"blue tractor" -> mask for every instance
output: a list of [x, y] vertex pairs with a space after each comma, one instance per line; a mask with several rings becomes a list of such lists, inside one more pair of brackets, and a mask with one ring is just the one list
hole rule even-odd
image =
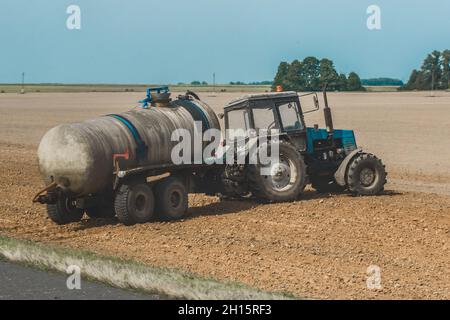
[[[326, 90], [324, 90], [324, 115], [326, 128], [320, 130], [317, 125], [309, 128], [305, 123], [304, 114], [310, 112], [319, 110], [319, 101], [316, 92], [300, 96], [295, 92], [282, 92], [247, 95], [228, 104], [224, 109], [224, 114], [218, 115], [224, 119], [226, 129], [244, 129], [256, 131], [264, 134], [276, 128], [279, 153], [279, 161], [268, 164], [269, 168], [264, 168], [263, 164], [228, 164], [223, 173], [224, 197], [233, 197], [252, 196], [265, 202], [293, 201], [302, 193], [306, 185], [310, 184], [318, 193], [330, 193], [347, 191], [355, 195], [374, 195], [383, 192], [387, 174], [382, 161], [375, 156], [358, 148], [353, 130], [340, 130], [334, 129], [331, 111], [329, 107]], [[313, 97], [314, 109], [303, 112], [299, 101], [309, 94]]]

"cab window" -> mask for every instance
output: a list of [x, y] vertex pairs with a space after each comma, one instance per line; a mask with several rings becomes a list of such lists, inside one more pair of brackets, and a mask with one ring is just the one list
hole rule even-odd
[[294, 130], [303, 130], [304, 128], [298, 110], [298, 106], [296, 102], [288, 102], [290, 103], [285, 103], [278, 106], [281, 120], [283, 128], [287, 131]]
[[274, 110], [270, 107], [266, 108], [257, 108], [253, 109], [253, 115], [254, 119], [255, 129], [271, 129], [276, 128], [276, 124], [274, 115], [273, 111]]
[[255, 129], [258, 130], [265, 129], [263, 130], [277, 129], [278, 127], [276, 119], [275, 120], [274, 106], [273, 102], [269, 100], [270, 101], [257, 101], [252, 103], [252, 109], [254, 125]]
[[247, 109], [237, 109], [235, 110], [229, 111], [227, 114], [228, 124], [228, 128], [235, 129], [241, 129], [248, 130], [250, 127], [249, 115]]

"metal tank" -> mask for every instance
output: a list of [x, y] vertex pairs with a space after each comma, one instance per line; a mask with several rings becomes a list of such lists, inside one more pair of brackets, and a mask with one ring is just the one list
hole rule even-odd
[[38, 150], [38, 158], [41, 175], [47, 185], [54, 183], [66, 193], [75, 196], [82, 196], [101, 193], [112, 188], [116, 160], [122, 159], [121, 166], [127, 166], [120, 169], [131, 169], [142, 166], [172, 164], [171, 153], [172, 149], [178, 142], [171, 142], [171, 134], [177, 129], [187, 129], [194, 136], [194, 121], [202, 121], [203, 131], [212, 128], [220, 129], [219, 121], [213, 110], [193, 93], [188, 93], [172, 101], [167, 88], [160, 88], [147, 91], [147, 99], [143, 100], [143, 106], [120, 114], [112, 114], [79, 123], [66, 124], [60, 125], [48, 131], [41, 140]]

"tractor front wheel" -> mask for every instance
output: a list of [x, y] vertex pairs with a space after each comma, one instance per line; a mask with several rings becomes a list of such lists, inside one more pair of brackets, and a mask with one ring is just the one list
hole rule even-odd
[[374, 195], [383, 191], [385, 183], [387, 182], [386, 178], [387, 174], [385, 170], [385, 167], [380, 159], [378, 159], [374, 154], [361, 153], [354, 158], [350, 163], [347, 172], [347, 182], [348, 188], [354, 195]]

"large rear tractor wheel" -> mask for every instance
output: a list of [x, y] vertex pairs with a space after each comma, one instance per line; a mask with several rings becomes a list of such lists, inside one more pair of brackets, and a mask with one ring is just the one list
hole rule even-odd
[[168, 177], [155, 185], [156, 205], [156, 209], [161, 219], [166, 220], [175, 220], [183, 218], [186, 215], [188, 207], [188, 193], [184, 184], [181, 180], [175, 177]]
[[120, 187], [115, 197], [114, 206], [115, 212], [119, 221], [126, 225], [132, 225], [138, 223], [144, 223], [150, 221], [154, 215], [154, 205], [155, 203], [152, 189], [145, 183], [138, 183], [136, 184], [125, 184]]
[[349, 190], [356, 195], [375, 195], [383, 191], [385, 183], [387, 182], [386, 178], [387, 174], [385, 170], [385, 167], [380, 159], [378, 159], [374, 154], [361, 153], [354, 158], [350, 163], [347, 172], [347, 182]]
[[261, 165], [249, 165], [247, 175], [249, 183], [249, 187], [252, 193], [259, 201], [266, 202], [284, 202], [296, 200], [303, 191], [306, 184], [306, 167], [302, 157], [290, 143], [279, 141], [279, 161], [276, 163], [271, 163], [265, 166]]
[[83, 210], [76, 207], [74, 199], [72, 199], [66, 195], [61, 192], [60, 191], [57, 200], [55, 204], [47, 204], [47, 213], [50, 219], [54, 222], [60, 225], [69, 224], [67, 223], [77, 222], [81, 220], [84, 214]]

